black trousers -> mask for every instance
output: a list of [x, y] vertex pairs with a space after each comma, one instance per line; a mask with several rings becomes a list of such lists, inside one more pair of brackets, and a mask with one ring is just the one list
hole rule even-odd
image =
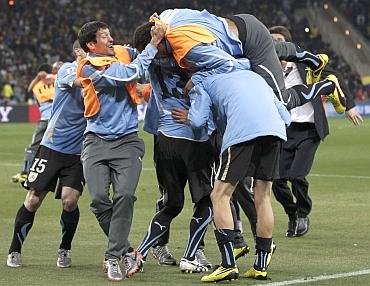
[[[314, 160], [315, 154], [320, 143], [320, 139], [313, 123], [293, 123], [287, 128], [287, 134], [288, 140], [282, 144], [279, 168], [280, 179], [274, 180], [273, 183], [273, 192], [276, 198], [282, 205], [290, 219], [294, 219], [296, 216], [301, 217], [305, 217], [311, 212], [312, 206], [312, 201], [308, 194], [309, 183], [306, 178], [310, 171]], [[288, 185], [288, 181], [291, 181], [291, 190]]]

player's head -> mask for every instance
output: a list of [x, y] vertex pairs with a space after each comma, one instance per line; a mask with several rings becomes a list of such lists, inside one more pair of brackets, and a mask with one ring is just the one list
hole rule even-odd
[[133, 40], [133, 46], [140, 52], [142, 51], [151, 40], [151, 32], [150, 34], [151, 28], [156, 24], [153, 22], [147, 22], [137, 27], [134, 33]]
[[47, 73], [48, 74], [50, 74], [52, 70], [52, 66], [51, 65], [47, 63], [44, 63], [39, 66], [37, 71], [39, 72], [43, 71]]
[[110, 34], [109, 28], [107, 24], [102, 22], [96, 21], [91, 21], [93, 22], [88, 22], [83, 25], [80, 30], [78, 34], [78, 39], [82, 49], [86, 52], [96, 53], [102, 55], [114, 56], [113, 43], [113, 39]]
[[81, 59], [86, 57], [86, 54], [84, 50], [82, 49], [78, 40], [75, 40], [72, 47], [72, 52], [73, 56], [77, 59]]
[[52, 70], [51, 73], [53, 74], [57, 74], [60, 68], [63, 64], [63, 62], [61, 61], [57, 61], [55, 62], [54, 62], [52, 66]]
[[[150, 43], [152, 37], [151, 36], [151, 28], [156, 25], [155, 24], [154, 22], [147, 22], [137, 27], [134, 33], [133, 42], [133, 46], [140, 52], [141, 52], [145, 49], [146, 45]], [[162, 40], [160, 44], [157, 47], [158, 52], [157, 53], [156, 58], [169, 56], [170, 54], [166, 45], [166, 41]]]
[[269, 28], [270, 33], [275, 40], [282, 41], [290, 42], [292, 41], [292, 37], [290, 31], [284, 26], [274, 26]]

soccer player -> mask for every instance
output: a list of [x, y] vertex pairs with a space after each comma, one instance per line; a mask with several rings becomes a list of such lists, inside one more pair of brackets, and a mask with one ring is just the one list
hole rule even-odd
[[[312, 207], [312, 201], [308, 193], [309, 187], [309, 183], [306, 178], [310, 171], [314, 160], [315, 154], [320, 143], [329, 133], [329, 127], [321, 97], [317, 97], [312, 101], [301, 106], [290, 110], [292, 122], [287, 129], [288, 140], [282, 144], [279, 170], [281, 178], [274, 180], [272, 187], [275, 197], [282, 205], [289, 218], [288, 227], [286, 234], [287, 237], [299, 237], [305, 235], [309, 230], [309, 217]], [[307, 73], [303, 64], [297, 64], [290, 62], [282, 62], [284, 73], [285, 85], [288, 87], [301, 84], [305, 82]], [[346, 116], [356, 125], [361, 123], [362, 119], [356, 108], [349, 90], [344, 82], [340, 81], [346, 96]], [[288, 29], [283, 26], [276, 26], [269, 29], [275, 40], [284, 42], [291, 41], [291, 35]], [[336, 72], [328, 65], [322, 72], [323, 76]], [[291, 181], [291, 187], [288, 186], [288, 181]]]
[[[163, 205], [152, 219], [146, 235], [137, 250], [145, 257], [152, 246], [160, 239], [168, 234], [171, 221], [181, 212], [184, 204], [184, 189], [187, 181], [194, 205], [194, 213], [190, 225], [190, 231], [188, 243], [183, 257], [180, 262], [180, 271], [192, 273], [208, 271], [207, 266], [201, 264], [196, 257], [199, 244], [212, 218], [211, 202], [209, 196], [212, 188], [210, 178], [212, 161], [214, 156], [211, 150], [208, 140], [207, 128], [195, 131], [189, 126], [174, 122], [171, 113], [172, 107], [188, 107], [188, 100], [183, 94], [185, 85], [189, 78], [186, 72], [178, 67], [173, 58], [156, 59], [149, 68], [149, 76], [152, 89], [152, 101], [155, 101], [159, 117], [158, 122], [158, 132], [155, 143], [155, 164], [158, 180], [163, 190]], [[140, 261], [137, 262], [141, 268]]]
[[25, 184], [29, 189], [24, 202], [18, 211], [15, 220], [13, 237], [6, 263], [10, 267], [22, 267], [21, 254], [22, 246], [34, 222], [35, 214], [49, 191], [54, 191], [59, 178], [59, 183], [55, 193], [55, 197], [62, 200], [63, 209], [60, 221], [62, 229], [62, 239], [58, 251], [57, 266], [61, 268], [70, 267], [72, 262], [70, 253], [71, 245], [79, 220], [78, 200], [83, 191], [84, 181], [82, 166], [80, 159], [84, 130], [86, 126], [86, 121], [83, 116], [84, 109], [82, 99], [81, 89], [75, 86], [77, 62], [86, 56], [77, 41], [73, 46], [73, 52], [77, 61], [70, 63], [65, 63], [59, 70], [55, 84], [55, 95], [50, 120], [42, 139], [41, 144], [30, 167], [30, 171]]
[[[227, 55], [235, 57], [247, 57], [250, 61], [251, 68], [265, 79], [278, 97], [289, 109], [303, 104], [320, 95], [326, 95], [333, 104], [338, 113], [343, 113], [345, 109], [344, 104], [345, 99], [343, 93], [335, 76], [315, 83], [309, 86], [304, 85], [296, 86], [290, 89], [285, 89], [283, 76], [280, 65], [279, 59], [275, 50], [276, 48], [281, 58], [303, 62], [311, 67], [315, 78], [320, 75], [328, 60], [326, 55], [317, 56], [303, 50], [291, 43], [281, 44], [274, 44], [266, 27], [256, 18], [252, 15], [244, 14], [234, 16], [229, 19], [225, 19], [211, 14], [206, 10], [200, 11], [188, 9], [171, 9], [163, 11], [159, 16], [155, 15], [150, 18], [154, 21], [168, 24], [165, 40], [161, 49], [163, 53], [173, 55], [181, 67], [193, 67], [218, 73], [229, 72], [238, 68]], [[152, 24], [148, 23], [137, 29], [138, 33], [148, 33]], [[141, 45], [146, 45], [144, 41]]]
[[[155, 25], [151, 31], [151, 41], [139, 56], [133, 48], [121, 46], [113, 46], [113, 39], [107, 24], [96, 21], [84, 23], [78, 34], [80, 45], [90, 56], [81, 62], [76, 73], [83, 87], [83, 92], [87, 122], [87, 127], [85, 133], [84, 148], [81, 156], [86, 180], [91, 197], [91, 202], [90, 206], [102, 229], [108, 235], [108, 244], [105, 254], [104, 266], [109, 280], [114, 281], [121, 281], [125, 275], [129, 278], [136, 269], [130, 263], [130, 258], [138, 253], [129, 250], [128, 236], [131, 228], [135, 198], [135, 193], [142, 167], [141, 160], [144, 154], [144, 144], [142, 139], [138, 137], [138, 116], [136, 106], [139, 99], [136, 94], [134, 81], [142, 77], [157, 53], [157, 46], [164, 36], [164, 25]], [[119, 265], [122, 254], [124, 256], [126, 270], [124, 276]], [[113, 189], [112, 201], [109, 196], [109, 186], [111, 182]]]
[[230, 209], [230, 199], [239, 181], [248, 175], [255, 179], [253, 188], [257, 213], [256, 258], [254, 265], [245, 275], [254, 278], [267, 278], [267, 268], [271, 254], [272, 237], [274, 222], [271, 204], [271, 190], [272, 180], [276, 177], [281, 140], [286, 140], [285, 125], [290, 120], [288, 111], [277, 98], [262, 77], [250, 71], [238, 71], [233, 73], [211, 75], [205, 78], [197, 75], [193, 76], [195, 87], [190, 91], [191, 106], [188, 117], [190, 125], [194, 127], [202, 127], [206, 122], [211, 110], [218, 130], [223, 134], [219, 165], [217, 170], [215, 183], [211, 196], [214, 214], [213, 219], [216, 228], [215, 235], [222, 258], [221, 265], [212, 273], [201, 278], [203, 282], [216, 282], [224, 280], [230, 280], [238, 278], [238, 271], [233, 253], [234, 232], [232, 215]]
[[[38, 68], [38, 72], [35, 78], [31, 82], [28, 87], [28, 92], [33, 92], [35, 98], [40, 110], [41, 116], [39, 121], [33, 134], [31, 144], [25, 149], [23, 170], [12, 177], [12, 181], [15, 183], [23, 183], [26, 181], [28, 172], [35, 155], [39, 147], [45, 131], [47, 127], [49, 119], [51, 115], [52, 104], [54, 96], [54, 83], [57, 72], [56, 67], [57, 63], [53, 63], [53, 68], [48, 64], [43, 64]], [[53, 69], [54, 73], [51, 73]]]

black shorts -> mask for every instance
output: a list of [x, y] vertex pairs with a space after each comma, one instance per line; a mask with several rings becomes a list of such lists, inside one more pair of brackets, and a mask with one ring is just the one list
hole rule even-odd
[[42, 145], [40, 145], [31, 166], [25, 186], [39, 192], [49, 191], [53, 193], [57, 185], [58, 179], [59, 179], [58, 187], [55, 193], [55, 198], [60, 199], [62, 187], [70, 187], [78, 191], [82, 194], [84, 185], [85, 183], [81, 161], [79, 155], [73, 155], [61, 153], [53, 150]]
[[217, 170], [216, 179], [221, 181], [228, 182], [234, 185], [239, 181], [247, 176], [266, 181], [272, 181], [273, 179], [278, 177], [279, 169], [279, 163], [281, 143], [281, 139], [274, 136], [263, 136], [255, 138], [255, 139], [234, 145], [226, 149], [220, 156], [220, 162]]
[[212, 155], [212, 148], [209, 141], [203, 142], [196, 142], [188, 140], [167, 137], [159, 133], [156, 142], [156, 159], [155, 157], [157, 177], [164, 190], [164, 206], [181, 207], [184, 205], [184, 189], [188, 181], [188, 183], [193, 203], [197, 203], [204, 197], [209, 195], [212, 189], [210, 177], [211, 177], [211, 165], [213, 160]]

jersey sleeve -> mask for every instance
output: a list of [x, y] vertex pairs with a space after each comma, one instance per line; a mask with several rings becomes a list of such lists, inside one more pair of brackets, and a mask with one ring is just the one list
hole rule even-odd
[[208, 93], [203, 89], [201, 85], [195, 85], [189, 93], [190, 100], [191, 106], [189, 110], [188, 116], [189, 124], [194, 128], [200, 128], [206, 125], [209, 119], [209, 114], [210, 116], [212, 102], [210, 97]]
[[148, 68], [155, 56], [157, 52], [157, 48], [149, 43], [142, 53], [138, 55], [136, 59], [131, 63], [126, 65], [118, 62], [111, 64], [108, 68], [101, 70], [96, 69], [93, 65], [87, 65], [83, 67], [82, 71], [83, 77], [87, 77], [91, 78], [96, 89], [99, 90], [100, 88], [124, 86], [125, 84], [139, 79], [145, 76], [145, 72]]
[[250, 62], [247, 58], [237, 59], [227, 53], [214, 45], [197, 45], [191, 49], [185, 57], [185, 62], [190, 66], [199, 69], [200, 75], [201, 77], [205, 77], [209, 75], [214, 74], [227, 73], [239, 70], [250, 70], [251, 68]]
[[63, 88], [72, 87], [73, 85], [73, 83], [76, 79], [76, 71], [77, 67], [75, 64], [71, 63], [64, 63], [58, 72], [57, 77], [57, 83], [59, 88]]

